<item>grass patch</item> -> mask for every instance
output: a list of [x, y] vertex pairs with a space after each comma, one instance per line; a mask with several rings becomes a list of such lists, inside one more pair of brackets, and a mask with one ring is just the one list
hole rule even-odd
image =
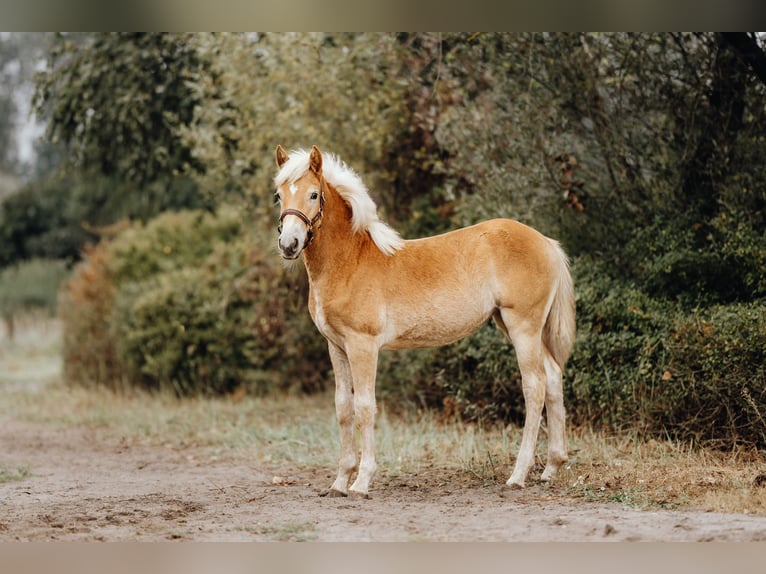
[[317, 536], [315, 532], [316, 528], [316, 524], [309, 522], [290, 522], [274, 527], [270, 527], [263, 529], [263, 533], [269, 536], [272, 540], [282, 542], [303, 542], [316, 540]]
[[766, 465], [763, 453], [752, 449], [735, 449], [727, 451], [710, 450], [675, 441], [642, 440], [634, 435], [615, 436], [588, 432], [576, 432], [570, 439], [571, 459], [554, 483], [566, 497], [617, 503], [630, 508], [649, 509], [699, 508], [710, 511], [748, 513], [766, 515], [766, 489], [758, 481]]
[[316, 530], [316, 525], [312, 522], [289, 522], [274, 526], [255, 525], [235, 528], [235, 530], [242, 531], [257, 536], [266, 536], [274, 541], [281, 542], [305, 542], [312, 541], [317, 539]]
[[12, 467], [5, 465], [0, 465], [0, 484], [11, 482], [20, 481], [25, 479], [31, 476], [31, 472], [27, 466], [20, 466]]

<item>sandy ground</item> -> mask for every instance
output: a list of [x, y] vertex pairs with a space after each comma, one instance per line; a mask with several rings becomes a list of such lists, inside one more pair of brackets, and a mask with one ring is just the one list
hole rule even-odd
[[563, 503], [552, 498], [539, 484], [518, 492], [454, 477], [443, 471], [378, 481], [369, 500], [323, 498], [318, 495], [332, 482], [331, 469], [320, 471], [298, 468], [260, 468], [240, 456], [221, 456], [210, 449], [146, 446], [100, 437], [96, 430], [74, 427], [60, 428], [9, 419], [0, 421], [0, 466], [29, 468], [28, 477], [0, 484], [0, 541], [166, 541], [618, 541], [766, 541], [766, 517], [682, 511], [636, 511], [615, 504]]

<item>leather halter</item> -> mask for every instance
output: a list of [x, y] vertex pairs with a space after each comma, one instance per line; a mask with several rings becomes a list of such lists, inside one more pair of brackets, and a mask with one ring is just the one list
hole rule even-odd
[[282, 230], [282, 223], [285, 217], [289, 215], [293, 215], [297, 217], [306, 225], [307, 231], [307, 235], [303, 246], [303, 250], [309, 245], [313, 238], [314, 232], [314, 228], [318, 222], [319, 223], [322, 218], [325, 199], [323, 185], [320, 183], [320, 208], [316, 215], [311, 219], [305, 214], [299, 210], [290, 208], [284, 210], [280, 213], [278, 231], [280, 234]]

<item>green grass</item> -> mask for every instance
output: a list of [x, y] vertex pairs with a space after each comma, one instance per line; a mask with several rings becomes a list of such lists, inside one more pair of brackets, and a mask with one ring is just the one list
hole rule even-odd
[[19, 466], [13, 467], [5, 465], [0, 465], [0, 484], [11, 482], [20, 481], [25, 479], [32, 475], [29, 468], [25, 466]]

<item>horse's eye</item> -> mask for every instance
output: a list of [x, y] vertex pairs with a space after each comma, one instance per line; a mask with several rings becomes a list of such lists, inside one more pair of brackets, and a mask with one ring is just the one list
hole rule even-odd
[[281, 194], [278, 192], [274, 194], [274, 203], [277, 204], [281, 202]]
[[318, 193], [316, 192], [312, 192], [310, 196], [311, 201], [312, 200], [316, 200], [318, 197]]

